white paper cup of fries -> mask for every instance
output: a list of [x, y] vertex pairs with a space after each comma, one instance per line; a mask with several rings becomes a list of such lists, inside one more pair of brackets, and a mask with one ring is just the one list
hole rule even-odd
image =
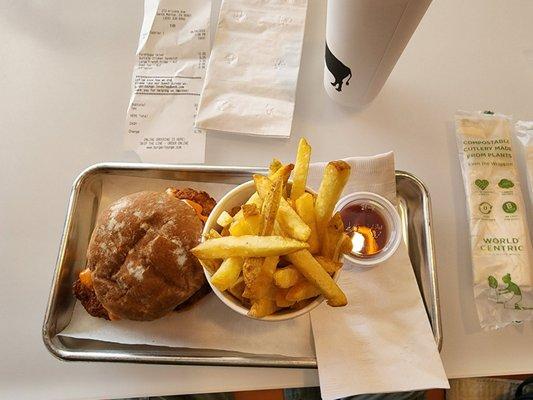
[[[199, 259], [204, 268], [205, 275], [213, 291], [221, 301], [234, 311], [240, 314], [248, 317], [265, 321], [282, 321], [292, 319], [308, 313], [324, 301], [324, 297], [320, 295], [308, 300], [306, 305], [300, 308], [282, 308], [270, 315], [258, 317], [249, 314], [250, 308], [245, 305], [238, 297], [232, 294], [230, 290], [220, 291], [212, 282], [213, 271], [211, 266], [205, 260]], [[211, 213], [205, 225], [203, 233], [203, 242], [208, 238], [211, 230], [221, 231], [222, 227], [216, 222], [224, 212], [229, 213], [236, 207], [239, 207], [246, 203], [255, 192], [256, 188], [254, 181], [249, 181], [235, 188], [226, 194], [218, 203]], [[331, 277], [336, 281], [340, 272], [338, 271]], [[308, 188], [306, 191], [314, 195], [316, 194]]]
[[318, 193], [314, 193], [307, 185], [311, 148], [305, 139], [300, 139], [295, 164], [283, 164], [275, 158], [270, 165], [268, 176], [254, 175], [252, 181], [242, 184], [224, 196], [211, 213], [204, 228], [202, 243], [191, 250], [203, 265], [206, 277], [215, 294], [228, 306], [235, 311], [251, 318], [269, 321], [279, 321], [291, 319], [307, 313], [316, 307], [325, 299], [330, 307], [341, 307], [347, 304], [347, 297], [336, 282], [342, 265], [342, 255], [352, 251], [352, 243], [344, 228], [340, 213], [335, 213], [334, 208], [350, 175], [350, 167], [345, 161], [331, 161], [326, 165]]

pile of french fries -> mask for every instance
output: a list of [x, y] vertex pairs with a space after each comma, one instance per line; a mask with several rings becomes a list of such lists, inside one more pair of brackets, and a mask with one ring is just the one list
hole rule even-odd
[[249, 309], [249, 315], [258, 318], [270, 315], [283, 309], [300, 309], [322, 293], [330, 306], [343, 306], [347, 304], [346, 296], [331, 277], [342, 267], [341, 255], [352, 250], [351, 238], [345, 233], [343, 223], [339, 213], [332, 214], [350, 174], [350, 167], [345, 161], [333, 161], [327, 164], [317, 196], [306, 191], [311, 148], [305, 139], [300, 139], [295, 164], [284, 165], [276, 159], [271, 163], [268, 176], [254, 175], [256, 191], [240, 208], [232, 213], [225, 211], [216, 219], [220, 230], [211, 229], [203, 243], [191, 251], [211, 273], [211, 283], [221, 291], [228, 291]]

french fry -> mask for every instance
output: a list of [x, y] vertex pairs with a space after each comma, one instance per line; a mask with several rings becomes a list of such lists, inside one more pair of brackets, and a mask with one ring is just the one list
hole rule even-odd
[[[267, 236], [272, 234], [282, 195], [282, 187], [283, 183], [282, 178], [278, 178], [272, 185], [271, 189], [269, 191], [266, 195], [263, 200], [262, 217], [260, 236]], [[255, 182], [255, 176], [254, 179]]]
[[[211, 274], [214, 274], [219, 268], [222, 262], [222, 260], [214, 259], [201, 259], [199, 260], [203, 267], [207, 269]], [[222, 237], [219, 232], [218, 232], [214, 229], [210, 229], [210, 231], [206, 234], [204, 234], [204, 236], [207, 240], [215, 238], [219, 238]]]
[[290, 289], [283, 289], [279, 288], [276, 290], [275, 297], [276, 304], [279, 308], [283, 308], [290, 307], [296, 302], [294, 301], [290, 301], [286, 299], [287, 294], [289, 290]]
[[318, 238], [318, 234], [317, 230], [315, 213], [314, 200], [313, 196], [309, 193], [305, 193], [298, 197], [294, 202], [295, 209], [301, 218], [309, 227], [311, 231], [308, 241], [307, 241], [310, 247], [309, 251], [313, 254], [319, 253], [320, 248], [320, 244]]
[[284, 165], [280, 168], [273, 174], [268, 178], [273, 182], [274, 182], [280, 178], [282, 178], [283, 182], [283, 186], [285, 187], [287, 183], [291, 173], [294, 167], [294, 164], [286, 164], [288, 165]]
[[221, 265], [215, 273], [211, 277], [210, 281], [215, 287], [221, 291], [225, 291], [226, 290], [235, 284], [239, 277], [243, 267], [243, 259], [239, 257], [229, 257], [223, 261]]
[[324, 232], [332, 216], [333, 210], [348, 180], [350, 173], [350, 165], [343, 161], [332, 161], [327, 164], [324, 173], [315, 203], [316, 220], [319, 240], [323, 240]]
[[295, 302], [315, 297], [321, 294], [320, 290], [313, 285], [307, 281], [302, 281], [291, 287], [288, 291], [285, 298], [289, 302]]
[[219, 232], [218, 232], [214, 229], [210, 229], [210, 231], [205, 235], [206, 239], [209, 239], [218, 238], [222, 237]]
[[216, 221], [218, 225], [224, 228], [228, 226], [233, 222], [233, 218], [227, 211], [223, 211], [217, 219], [217, 221]]
[[258, 217], [242, 218], [231, 225], [229, 229], [230, 235], [233, 236], [258, 235], [261, 221], [261, 216], [256, 216]]
[[228, 290], [231, 294], [240, 300], [241, 302], [244, 301], [243, 294], [245, 287], [244, 279], [242, 275], [238, 278], [238, 279]]
[[272, 314], [278, 310], [278, 308], [274, 299], [267, 297], [263, 297], [252, 303], [252, 305], [248, 314], [253, 317], [260, 318]]
[[[298, 270], [304, 277], [320, 290], [320, 291], [326, 298], [329, 305], [334, 306], [343, 306], [347, 304], [347, 298], [343, 292], [332, 278], [314, 258], [308, 250], [304, 249], [286, 255], [286, 257]], [[222, 239], [214, 239], [218, 241]]]
[[237, 220], [230, 226], [229, 230], [231, 235], [233, 236], [254, 235], [258, 235], [260, 228], [262, 219], [260, 213], [259, 209], [255, 203], [251, 203], [249, 204], [244, 204], [241, 208], [242, 213], [241, 218]]
[[343, 233], [340, 238], [336, 246], [335, 247], [334, 255], [333, 256], [333, 260], [340, 260], [340, 257], [344, 254], [348, 254], [352, 251], [353, 247], [353, 244], [351, 238], [345, 233]]
[[245, 258], [243, 266], [243, 275], [245, 284], [245, 288], [243, 293], [243, 297], [253, 300], [265, 295], [267, 289], [265, 286], [265, 278], [262, 274], [262, 267], [264, 259], [259, 257], [253, 257], [251, 258]]
[[303, 300], [294, 303], [290, 308], [292, 309], [290, 310], [296, 311], [301, 309], [307, 306], [311, 303], [313, 299], [311, 298]]
[[342, 262], [335, 261], [322, 256], [315, 256], [316, 261], [323, 267], [325, 271], [331, 275], [332, 275], [339, 270], [342, 266]]
[[279, 159], [274, 158], [271, 162], [269, 166], [269, 171], [268, 176], [270, 177], [278, 171], [282, 166], [283, 165]]
[[[271, 289], [272, 283], [272, 276], [277, 264], [279, 257], [267, 257], [266, 259], [256, 258], [246, 259], [243, 271], [246, 287], [243, 296], [255, 300], [259, 300], [265, 297]], [[268, 236], [272, 234], [273, 229], [282, 194], [283, 177], [279, 177], [271, 186], [263, 201], [262, 216], [260, 236]]]
[[232, 236], [257, 235], [259, 234], [260, 227], [262, 219], [262, 217], [259, 213], [255, 215], [250, 215], [246, 217], [242, 217], [238, 220], [231, 224], [229, 231]]
[[238, 237], [229, 236], [206, 241], [200, 244], [191, 250], [194, 255], [198, 258], [203, 259], [238, 257], [264, 257], [285, 255], [300, 250], [309, 248], [308, 244], [294, 239], [277, 236], [256, 236], [246, 235]]
[[270, 277], [272, 277], [276, 270], [279, 260], [280, 256], [271, 256], [265, 258], [262, 267], [266, 274], [270, 275]]
[[218, 259], [199, 259], [199, 260], [203, 267], [207, 269], [211, 274], [214, 274], [219, 268], [222, 262], [222, 260]]
[[274, 280], [274, 284], [278, 287], [284, 289], [289, 288], [294, 285], [303, 278], [296, 268], [291, 265], [283, 268], [276, 269], [273, 275]]
[[275, 235], [284, 237], [288, 237], [288, 236], [283, 230], [280, 225], [278, 221], [276, 220], [274, 224], [274, 228], [273, 233]]
[[322, 246], [321, 255], [325, 257], [330, 259], [337, 260], [338, 258], [334, 258], [335, 251], [337, 246], [343, 237], [344, 229], [344, 224], [340, 215], [337, 211], [332, 217], [328, 223], [324, 232], [322, 239]]
[[[246, 201], [245, 205], [254, 204], [255, 204], [258, 209], [262, 209], [262, 201], [260, 197], [257, 192], [253, 192], [255, 193]], [[243, 217], [243, 211], [241, 206], [241, 210], [233, 217], [234, 223], [235, 223]]]
[[[276, 219], [283, 230], [292, 238], [302, 241], [307, 241], [311, 233], [311, 229], [307, 226], [296, 212], [288, 203], [284, 198], [282, 198], [279, 207]], [[270, 180], [266, 177], [259, 175], [255, 175], [254, 179], [260, 197], [264, 198], [267, 194], [271, 184]]]
[[256, 204], [252, 203], [250, 204], [244, 204], [241, 208], [243, 212], [243, 217], [245, 218], [261, 214], [259, 209]]
[[353, 251], [353, 243], [351, 238], [345, 233], [343, 236], [343, 241], [340, 249], [342, 254], [347, 254]]
[[296, 159], [295, 167], [293, 172], [293, 176], [291, 192], [290, 199], [294, 202], [303, 194], [305, 193], [309, 164], [311, 153], [311, 147], [305, 139], [301, 137], [299, 144]]
[[279, 261], [279, 256], [269, 256], [271, 257], [259, 258], [250, 258], [245, 260], [243, 270], [246, 286], [243, 296], [252, 299], [256, 300], [261, 298], [270, 296], [273, 289], [273, 275]]

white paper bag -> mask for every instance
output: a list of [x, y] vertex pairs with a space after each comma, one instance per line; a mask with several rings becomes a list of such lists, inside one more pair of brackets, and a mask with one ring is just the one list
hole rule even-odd
[[196, 120], [196, 126], [203, 129], [275, 137], [289, 137], [291, 129], [297, 80], [299, 69], [307, 5], [307, 0], [293, 0], [289, 2], [280, 0], [249, 1], [245, 0], [224, 0], [221, 7], [217, 30]]

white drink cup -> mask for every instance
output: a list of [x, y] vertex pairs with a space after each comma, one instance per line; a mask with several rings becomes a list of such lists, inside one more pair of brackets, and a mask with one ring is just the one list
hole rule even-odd
[[324, 78], [325, 90], [332, 99], [341, 104], [362, 108], [371, 102], [380, 91], [430, 4], [432, 0], [328, 0], [327, 12], [326, 47]]

